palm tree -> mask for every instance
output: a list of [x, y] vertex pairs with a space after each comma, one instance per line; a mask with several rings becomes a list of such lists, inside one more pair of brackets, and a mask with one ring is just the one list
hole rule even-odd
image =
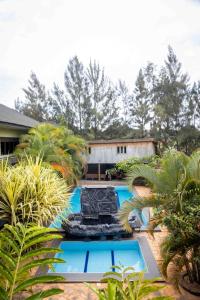
[[155, 169], [147, 165], [134, 165], [128, 176], [129, 183], [132, 185], [135, 179], [139, 177], [144, 178], [152, 189], [152, 194], [148, 197], [141, 197], [137, 196], [130, 201], [125, 201], [119, 213], [119, 218], [128, 231], [130, 228], [128, 222], [129, 213], [135, 209], [141, 210], [145, 207], [151, 207], [156, 208], [156, 212], [153, 218], [150, 222], [150, 226], [154, 228], [155, 227], [162, 222], [163, 218], [167, 213], [168, 211], [173, 212], [181, 212], [184, 201], [192, 197], [193, 194], [200, 193], [200, 152], [195, 152], [190, 158], [183, 153], [173, 150], [166, 152], [161, 161], [160, 169]]
[[129, 230], [128, 218], [129, 214], [133, 209], [137, 209], [141, 210], [145, 207], [152, 207], [156, 209], [153, 217], [150, 221], [149, 227], [151, 230], [161, 223], [168, 228], [168, 236], [163, 243], [161, 248], [164, 259], [162, 267], [164, 275], [167, 275], [167, 268], [170, 262], [174, 262], [180, 271], [186, 270], [190, 282], [200, 282], [200, 246], [199, 242], [200, 236], [200, 216], [199, 212], [200, 204], [200, 151], [195, 152], [189, 157], [182, 153], [172, 150], [165, 154], [161, 161], [160, 169], [156, 170], [148, 166], [144, 165], [134, 166], [129, 176], [129, 180], [131, 184], [138, 177], [144, 177], [149, 184], [152, 190], [151, 196], [147, 197], [137, 197], [129, 201], [125, 202], [119, 213], [119, 217], [127, 230]]
[[69, 184], [73, 184], [77, 178], [81, 176], [85, 163], [83, 158], [86, 151], [86, 145], [85, 141], [81, 138], [76, 136], [69, 130], [63, 126], [56, 126], [51, 124], [45, 123], [41, 123], [36, 127], [29, 130], [28, 134], [21, 136], [20, 143], [17, 147], [16, 152], [17, 156], [22, 159], [28, 155], [35, 157], [40, 156], [44, 162], [50, 163], [54, 169], [58, 170], [67, 181]]

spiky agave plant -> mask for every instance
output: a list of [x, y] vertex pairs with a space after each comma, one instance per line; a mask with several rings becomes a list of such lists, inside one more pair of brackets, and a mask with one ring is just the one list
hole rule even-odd
[[14, 166], [3, 165], [0, 169], [0, 219], [5, 221], [13, 226], [19, 222], [26, 223], [33, 223], [39, 225], [47, 225], [65, 208], [69, 207], [69, 199], [70, 195], [69, 190], [64, 179], [60, 178], [56, 172], [49, 166], [43, 163], [40, 158], [33, 159], [30, 157], [25, 160], [27, 161], [22, 161], [18, 164]]
[[105, 273], [102, 282], [107, 284], [106, 288], [101, 289], [95, 288], [87, 283], [87, 285], [98, 297], [99, 300], [138, 300], [147, 299], [156, 300], [168, 300], [173, 299], [172, 297], [160, 296], [156, 297], [152, 296], [152, 293], [157, 292], [165, 287], [164, 285], [160, 285], [156, 284], [156, 279], [148, 280], [144, 279], [144, 272], [134, 272], [134, 268], [132, 267], [113, 266], [117, 271], [115, 272], [109, 272]]
[[[31, 276], [31, 272], [33, 272], [35, 268], [39, 267], [50, 266], [55, 263], [60, 263], [64, 262], [62, 259], [45, 257], [45, 255], [57, 253], [61, 251], [60, 249], [42, 246], [41, 245], [46, 242], [61, 238], [61, 236], [56, 233], [56, 230], [35, 226], [29, 226], [27, 227], [19, 223], [14, 227], [10, 225], [5, 225], [3, 230], [0, 233], [0, 299], [5, 300], [11, 300], [18, 296], [22, 297], [23, 292], [27, 296], [26, 300], [38, 300], [63, 292], [59, 289], [51, 289], [41, 292], [37, 292], [30, 296], [30, 288], [38, 284], [64, 280], [62, 276], [50, 275]], [[55, 233], [51, 232], [55, 231]]]

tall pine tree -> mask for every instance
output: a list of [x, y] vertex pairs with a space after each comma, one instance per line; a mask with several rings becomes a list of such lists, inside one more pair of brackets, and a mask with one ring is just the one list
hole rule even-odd
[[105, 101], [106, 101], [109, 94], [109, 87], [107, 78], [106, 78], [104, 73], [104, 69], [102, 69], [98, 63], [90, 61], [89, 67], [87, 69], [87, 76], [89, 83], [89, 87], [90, 95], [92, 106], [92, 126], [94, 137], [96, 140], [98, 138], [102, 129], [102, 125], [104, 117], [105, 110], [102, 108], [105, 108]]
[[156, 81], [153, 93], [154, 93], [154, 101], [153, 105], [154, 109], [154, 126], [158, 129], [160, 137], [166, 141], [172, 137], [176, 136], [177, 132], [183, 124], [184, 120], [184, 107], [189, 100], [188, 95], [188, 81], [189, 79], [187, 74], [182, 72], [181, 65], [176, 56], [172, 48], [169, 45], [168, 50], [168, 55], [164, 67], [162, 67], [158, 77]]
[[135, 88], [133, 92], [132, 99], [130, 105], [131, 109], [132, 121], [133, 126], [137, 128], [139, 132], [138, 133], [139, 137], [145, 137], [146, 133], [147, 127], [151, 120], [151, 105], [149, 93], [148, 89], [147, 89], [144, 75], [142, 69], [140, 69], [137, 79], [136, 78]]
[[51, 100], [52, 100], [50, 95], [43, 84], [40, 82], [35, 73], [32, 72], [28, 81], [28, 86], [27, 88], [23, 88], [24, 94], [25, 92], [25, 101], [20, 101], [19, 99], [15, 101], [15, 108], [20, 112], [39, 121], [45, 121], [50, 119], [51, 117], [50, 108]]
[[65, 85], [67, 94], [67, 98], [69, 102], [73, 112], [75, 119], [75, 125], [78, 129], [79, 133], [81, 133], [85, 130], [90, 130], [90, 120], [89, 120], [91, 113], [91, 107], [88, 86], [88, 82], [85, 73], [84, 66], [79, 60], [77, 55], [70, 60], [66, 70], [64, 78], [65, 78]]
[[72, 106], [64, 91], [65, 90], [60, 89], [58, 85], [54, 83], [52, 91], [52, 105], [51, 103], [52, 109], [52, 119], [56, 121], [54, 122], [61, 123], [67, 126], [68, 128], [73, 130], [75, 129], [75, 125], [74, 122], [75, 118], [74, 113], [72, 109]]

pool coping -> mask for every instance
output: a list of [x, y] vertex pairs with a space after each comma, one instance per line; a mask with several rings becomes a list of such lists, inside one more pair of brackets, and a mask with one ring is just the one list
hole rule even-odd
[[[137, 239], [124, 239], [124, 241], [127, 240], [136, 240], [140, 243], [139, 244], [145, 263], [147, 267], [147, 272], [144, 273], [144, 278], [146, 279], [150, 279], [157, 278], [162, 281], [161, 275], [159, 270], [154, 256], [148, 242], [146, 237], [142, 236], [140, 237], [135, 238]], [[66, 283], [75, 282], [100, 282], [103, 278], [103, 274], [105, 273], [72, 273], [68, 272], [64, 273], [58, 273], [54, 272], [52, 273], [48, 273], [48, 275], [54, 275], [63, 276], [65, 281], [61, 281]], [[48, 270], [48, 267], [44, 269], [39, 268], [37, 272], [37, 275], [42, 275], [47, 274]]]

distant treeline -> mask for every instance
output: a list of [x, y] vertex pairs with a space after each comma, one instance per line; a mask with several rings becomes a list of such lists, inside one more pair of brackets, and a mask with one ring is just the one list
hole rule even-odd
[[115, 84], [105, 74], [104, 69], [95, 61], [90, 61], [89, 66], [84, 66], [77, 56], [70, 59], [64, 74], [64, 91], [55, 82], [51, 90], [47, 90], [44, 85], [40, 82], [35, 73], [32, 72], [27, 87], [23, 89], [25, 96], [23, 100], [18, 99], [14, 102], [17, 110], [39, 121], [47, 121], [58, 122], [64, 124], [76, 134], [79, 134], [87, 139], [95, 139], [130, 138], [153, 137], [179, 149], [189, 153], [195, 149], [200, 145], [200, 81], [196, 82], [191, 82], [188, 74], [183, 72], [181, 64], [178, 60], [172, 48], [169, 45], [167, 57], [162, 66], [157, 66], [152, 63], [148, 63], [146, 67], [140, 69], [135, 83], [130, 90], [124, 81], [120, 80]]

